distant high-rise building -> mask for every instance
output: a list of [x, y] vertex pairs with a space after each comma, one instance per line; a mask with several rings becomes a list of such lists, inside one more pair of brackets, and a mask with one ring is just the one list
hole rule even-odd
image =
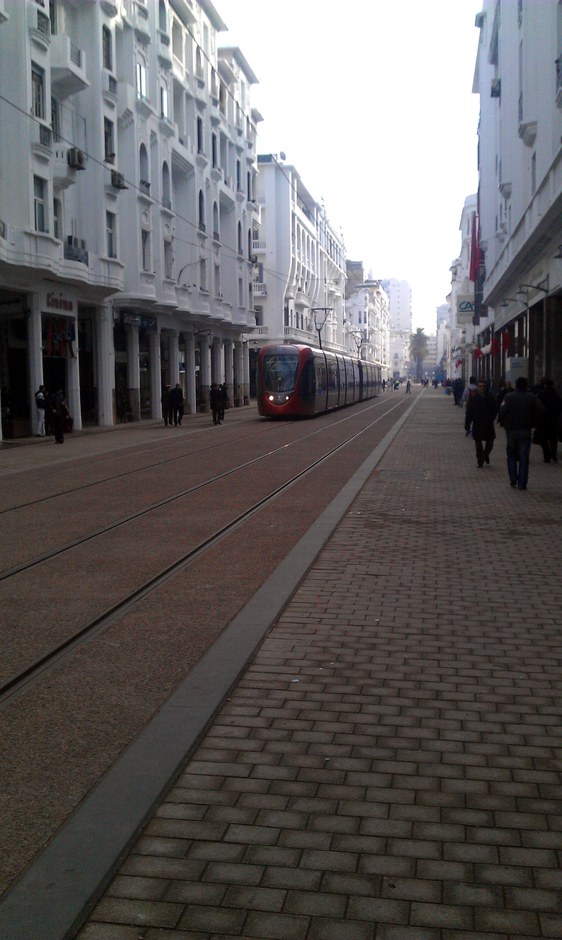
[[392, 330], [412, 332], [412, 291], [408, 282], [404, 280], [392, 279], [384, 279], [380, 281], [389, 298], [390, 306], [390, 325]]
[[409, 283], [403, 280], [393, 279], [381, 280], [381, 284], [389, 297], [390, 313], [390, 345], [391, 371], [394, 378], [406, 377], [409, 358], [409, 344], [412, 331], [412, 292]]

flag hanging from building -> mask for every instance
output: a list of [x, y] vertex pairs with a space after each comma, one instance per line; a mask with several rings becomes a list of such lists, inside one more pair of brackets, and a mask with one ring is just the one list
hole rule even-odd
[[478, 214], [476, 212], [472, 218], [471, 241], [470, 259], [469, 270], [469, 277], [472, 282], [477, 283], [480, 276], [481, 259], [480, 238], [480, 227]]

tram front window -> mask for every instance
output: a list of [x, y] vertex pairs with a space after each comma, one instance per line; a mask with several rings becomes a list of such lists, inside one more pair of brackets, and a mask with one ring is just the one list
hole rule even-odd
[[264, 391], [272, 393], [287, 392], [292, 392], [296, 382], [299, 361], [298, 352], [281, 354], [271, 353], [264, 355], [263, 371], [264, 381]]

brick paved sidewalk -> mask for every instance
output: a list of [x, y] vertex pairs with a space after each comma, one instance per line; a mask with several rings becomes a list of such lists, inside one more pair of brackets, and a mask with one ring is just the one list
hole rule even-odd
[[560, 578], [562, 465], [544, 465], [534, 446], [528, 492], [510, 489], [506, 470], [504, 434], [500, 431], [490, 466], [477, 470], [473, 442], [464, 436], [463, 416], [442, 393], [427, 391], [285, 611], [78, 936], [80, 940], [222, 940], [228, 937], [303, 940], [510, 940], [562, 937], [561, 640], [562, 583]]

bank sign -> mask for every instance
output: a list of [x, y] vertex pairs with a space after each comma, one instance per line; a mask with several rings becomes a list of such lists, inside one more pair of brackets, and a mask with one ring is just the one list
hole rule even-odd
[[457, 322], [464, 322], [471, 321], [476, 309], [474, 296], [459, 296], [457, 299]]

